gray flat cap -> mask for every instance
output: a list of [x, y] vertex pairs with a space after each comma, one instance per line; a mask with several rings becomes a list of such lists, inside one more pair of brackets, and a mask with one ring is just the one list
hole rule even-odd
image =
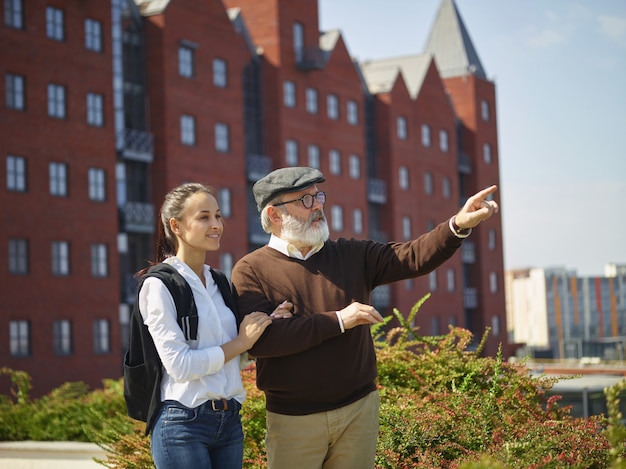
[[318, 169], [307, 167], [287, 167], [275, 170], [262, 178], [255, 183], [253, 187], [253, 192], [259, 212], [275, 197], [284, 193], [295, 192], [303, 190], [314, 184], [326, 181], [323, 175]]

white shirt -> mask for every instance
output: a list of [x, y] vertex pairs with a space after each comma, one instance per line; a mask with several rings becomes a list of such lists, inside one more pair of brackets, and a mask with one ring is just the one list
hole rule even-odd
[[162, 281], [153, 277], [147, 278], [140, 291], [139, 298], [140, 309], [144, 322], [148, 327], [163, 365], [163, 379], [161, 383], [161, 400], [175, 400], [188, 407], [194, 408], [209, 400], [234, 398], [243, 404], [246, 396], [241, 379], [238, 357], [226, 363], [221, 345], [237, 337], [237, 329], [235, 315], [225, 304], [218, 288], [213, 279], [208, 265], [204, 265], [205, 286], [189, 266], [176, 257], [170, 257], [164, 261], [174, 267], [185, 279], [191, 287], [198, 312], [198, 340], [186, 341], [183, 333], [176, 321], [176, 312], [174, 300]]
[[313, 247], [304, 257], [298, 248], [293, 245], [279, 237], [272, 234], [268, 243], [268, 247], [272, 248], [280, 252], [289, 257], [296, 258], [302, 260], [307, 260], [316, 253], [324, 246], [324, 242], [322, 242]]

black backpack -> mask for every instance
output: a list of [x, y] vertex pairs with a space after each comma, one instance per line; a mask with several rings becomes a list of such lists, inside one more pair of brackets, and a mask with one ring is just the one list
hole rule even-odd
[[129, 324], [129, 342], [124, 361], [124, 395], [128, 415], [135, 419], [146, 422], [145, 435], [149, 434], [161, 402], [160, 395], [160, 385], [162, 378], [162, 364], [151, 336], [139, 310], [139, 292], [146, 278], [151, 277], [159, 278], [166, 286], [170, 292], [176, 305], [177, 315], [177, 321], [187, 340], [197, 340], [198, 324], [198, 317], [197, 310], [190, 286], [174, 267], [164, 263], [160, 263], [151, 267], [138, 285], [136, 297]]

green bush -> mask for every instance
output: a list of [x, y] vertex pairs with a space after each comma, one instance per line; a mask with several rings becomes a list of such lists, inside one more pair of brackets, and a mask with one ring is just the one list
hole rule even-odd
[[[499, 353], [495, 358], [480, 356], [485, 336], [475, 351], [467, 351], [474, 337], [463, 328], [450, 328], [448, 334], [436, 337], [422, 337], [410, 325], [426, 297], [416, 304], [406, 319], [394, 309], [400, 327], [385, 331], [383, 325], [372, 329], [377, 348], [381, 402], [379, 438], [376, 457], [376, 469], [419, 468], [498, 469], [607, 468], [626, 468], [626, 428], [620, 424], [619, 393], [626, 388], [626, 381], [606, 391], [609, 417], [572, 418], [567, 408], [558, 407], [558, 397], [545, 397], [555, 380], [544, 378], [532, 378], [524, 365], [505, 363]], [[94, 441], [106, 450], [107, 458], [99, 463], [111, 468], [144, 469], [153, 467], [149, 450], [149, 439], [143, 435], [145, 424], [131, 419], [125, 415], [122, 380], [104, 382], [103, 389], [90, 392], [81, 383], [67, 383], [36, 402], [29, 399], [30, 379], [24, 372], [1, 369], [10, 375], [15, 387], [11, 396], [0, 396], [0, 440], [48, 439]], [[241, 412], [245, 436], [244, 468], [265, 469], [265, 398], [255, 385], [255, 365], [241, 372], [248, 397]]]

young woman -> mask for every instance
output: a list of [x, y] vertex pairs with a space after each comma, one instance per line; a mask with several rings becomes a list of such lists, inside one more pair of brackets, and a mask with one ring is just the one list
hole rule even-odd
[[243, 456], [243, 432], [239, 413], [245, 396], [240, 374], [239, 356], [250, 348], [276, 317], [290, 317], [289, 304], [282, 303], [271, 316], [263, 312], [256, 312], [245, 317], [240, 324], [235, 313], [231, 293], [224, 275], [205, 264], [206, 252], [219, 250], [223, 227], [220, 210], [212, 188], [196, 183], [186, 183], [167, 193], [161, 209], [161, 220], [158, 238], [158, 260], [174, 267], [190, 285], [198, 312], [198, 339], [187, 341], [176, 320], [176, 309], [172, 296], [159, 278], [147, 277], [139, 292], [139, 305], [143, 321], [147, 326], [163, 366], [163, 377], [161, 383], [161, 403], [151, 430], [151, 450], [157, 469], [178, 469], [182, 468], [205, 469], [241, 469]]

